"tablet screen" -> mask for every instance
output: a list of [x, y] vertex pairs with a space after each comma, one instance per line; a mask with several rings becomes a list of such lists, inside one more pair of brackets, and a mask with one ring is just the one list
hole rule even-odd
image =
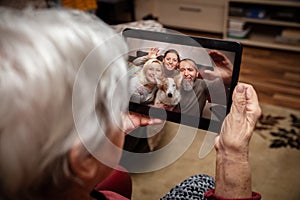
[[129, 108], [131, 111], [174, 122], [215, 132], [219, 132], [223, 121], [230, 109], [232, 92], [238, 80], [242, 51], [242, 47], [240, 43], [209, 38], [204, 38], [171, 33], [165, 33], [131, 29], [127, 29], [122, 32], [129, 46], [128, 63], [130, 102]]

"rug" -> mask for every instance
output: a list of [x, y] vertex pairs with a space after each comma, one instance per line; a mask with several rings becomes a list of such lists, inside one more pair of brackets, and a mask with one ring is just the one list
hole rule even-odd
[[[250, 159], [252, 171], [252, 180], [253, 190], [262, 194], [264, 200], [275, 200], [279, 199], [296, 200], [300, 199], [300, 152], [298, 147], [299, 143], [299, 123], [300, 111], [290, 109], [266, 104], [261, 104], [263, 115], [256, 128], [250, 144]], [[132, 199], [135, 200], [141, 199], [148, 200], [158, 199], [163, 196], [173, 187], [190, 176], [197, 174], [206, 174], [212, 176], [215, 174], [215, 151], [213, 148], [204, 158], [199, 158], [199, 151], [205, 139], [206, 132], [199, 130], [193, 142], [184, 154], [172, 164], [162, 169], [152, 172], [146, 173], [132, 174], [133, 186], [133, 194]], [[178, 128], [178, 124], [167, 122], [165, 134], [163, 142], [168, 143], [174, 135], [172, 135]], [[191, 127], [186, 127], [185, 132], [193, 131]]]
[[[270, 145], [268, 146], [271, 148], [291, 148], [295, 149], [300, 150], [300, 112], [295, 110], [284, 108], [279, 109], [279, 107], [271, 106], [266, 104], [262, 106], [263, 110], [263, 114], [257, 123], [255, 131], [263, 138], [269, 141]], [[280, 111], [277, 114], [276, 111]]]

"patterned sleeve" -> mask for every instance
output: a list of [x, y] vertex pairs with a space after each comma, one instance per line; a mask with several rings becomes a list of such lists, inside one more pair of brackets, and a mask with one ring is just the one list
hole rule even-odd
[[185, 200], [193, 200], [191, 199], [198, 200], [205, 200], [204, 193], [209, 190], [213, 188], [214, 188], [214, 178], [210, 176], [203, 174], [199, 174], [190, 177], [179, 184], [172, 189], [171, 189], [169, 193], [164, 196], [161, 200], [172, 200], [176, 199]]

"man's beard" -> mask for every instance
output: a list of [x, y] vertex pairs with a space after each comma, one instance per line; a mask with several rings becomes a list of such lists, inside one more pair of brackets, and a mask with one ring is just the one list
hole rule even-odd
[[191, 91], [193, 88], [194, 82], [192, 81], [183, 79], [182, 84], [183, 90], [186, 91]]

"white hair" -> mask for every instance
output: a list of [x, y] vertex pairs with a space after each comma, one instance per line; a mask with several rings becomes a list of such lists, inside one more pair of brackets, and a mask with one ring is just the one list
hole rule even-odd
[[[69, 10], [27, 10], [19, 11], [0, 8], [0, 17], [0, 115], [0, 199], [40, 199], [39, 195], [47, 196], [52, 190], [64, 188], [67, 180], [71, 173], [68, 167], [66, 155], [78, 137], [78, 129], [84, 130], [84, 134], [80, 134], [81, 139], [93, 148], [101, 143], [110, 124], [119, 122], [120, 111], [124, 111], [129, 103], [123, 99], [128, 99], [127, 94], [126, 62], [122, 56], [128, 50], [124, 40], [105, 24], [94, 16], [79, 11]], [[95, 103], [97, 108], [98, 118], [95, 122]], [[96, 96], [87, 96], [96, 91]], [[92, 54], [93, 60], [86, 58]], [[115, 98], [116, 94], [120, 95], [120, 98]], [[93, 85], [96, 79], [98, 85]], [[73, 116], [80, 116], [74, 120]], [[93, 106], [87, 104], [93, 102]]]

